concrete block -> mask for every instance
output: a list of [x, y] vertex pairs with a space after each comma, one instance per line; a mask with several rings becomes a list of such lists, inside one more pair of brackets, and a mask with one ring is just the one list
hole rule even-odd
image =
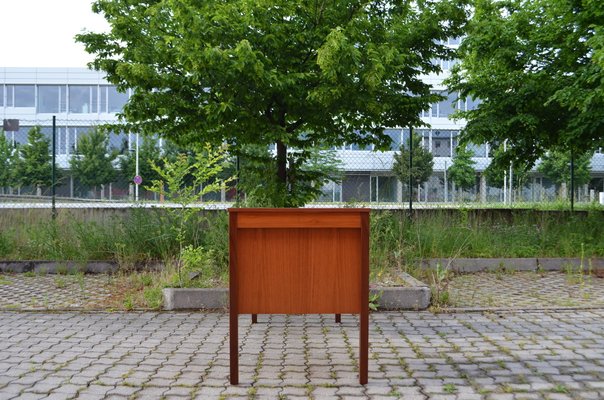
[[429, 307], [431, 299], [431, 289], [424, 283], [419, 281], [404, 272], [401, 276], [406, 285], [399, 287], [376, 287], [370, 289], [370, 294], [379, 294], [378, 305], [380, 309], [389, 310], [421, 310]]
[[34, 270], [34, 266], [33, 262], [29, 261], [2, 261], [0, 264], [0, 272], [5, 273], [22, 273], [29, 272]]
[[196, 309], [216, 309], [228, 307], [228, 288], [210, 288], [206, 289], [190, 288], [163, 288], [164, 302], [164, 310], [171, 310]]

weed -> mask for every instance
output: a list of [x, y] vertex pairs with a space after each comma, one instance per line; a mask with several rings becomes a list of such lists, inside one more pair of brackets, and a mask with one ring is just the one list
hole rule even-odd
[[130, 311], [134, 309], [134, 303], [131, 295], [127, 295], [124, 299], [123, 301], [123, 305], [126, 310]]
[[369, 296], [369, 309], [373, 311], [377, 311], [379, 306], [379, 300], [382, 296], [382, 292], [381, 291], [377, 293], [371, 293]]
[[458, 390], [456, 386], [454, 384], [448, 383], [449, 384], [444, 384], [443, 387], [444, 392], [448, 394], [455, 394]]
[[150, 288], [148, 287], [144, 289], [143, 294], [147, 307], [154, 309], [160, 309], [163, 303], [163, 296], [162, 289], [157, 287]]
[[557, 384], [552, 390], [554, 393], [567, 394], [569, 393], [569, 391], [567, 387], [561, 384]]
[[31, 271], [28, 271], [22, 274], [24, 275], [22, 276], [27, 277], [34, 277], [36, 276], [35, 272]]
[[54, 281], [56, 288], [60, 289], [65, 287], [66, 285], [65, 279], [60, 277], [55, 277]]
[[11, 285], [12, 283], [12, 282], [2, 275], [0, 275], [0, 285]]

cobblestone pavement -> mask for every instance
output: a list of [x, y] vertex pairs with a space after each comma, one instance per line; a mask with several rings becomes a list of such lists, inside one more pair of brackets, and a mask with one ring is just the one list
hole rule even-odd
[[483, 307], [528, 309], [533, 308], [559, 308], [604, 307], [604, 279], [593, 276], [575, 273], [553, 272], [544, 272], [540, 273], [530, 272], [504, 272], [502, 273], [479, 273], [459, 275], [454, 277], [449, 284], [449, 290], [452, 306], [466, 308]]
[[109, 300], [114, 294], [113, 279], [108, 275], [86, 275], [82, 274], [70, 275], [38, 275], [32, 276], [28, 274], [2, 274], [0, 278], [0, 309], [29, 310], [64, 309], [96, 309], [109, 307]]
[[[551, 272], [501, 272], [497, 273], [480, 273], [457, 275], [452, 278], [448, 287], [452, 307], [463, 308], [503, 308], [507, 309], [580, 308], [604, 307], [604, 279], [575, 273]], [[0, 310], [99, 310], [119, 307], [122, 288], [113, 277], [105, 275], [50, 275], [0, 274]]]
[[240, 386], [228, 384], [228, 315], [221, 313], [38, 313], [0, 312], [0, 399], [102, 399], [106, 398], [171, 399], [279, 398], [352, 399], [362, 398], [387, 399], [603, 399], [604, 392], [604, 309], [559, 311], [432, 314], [428, 312], [374, 313], [371, 317], [370, 339], [369, 382], [366, 386], [359, 385], [357, 372], [358, 330], [356, 317], [344, 315], [342, 325], [333, 323], [333, 316], [259, 316], [260, 323], [252, 325], [248, 314], [240, 318]]

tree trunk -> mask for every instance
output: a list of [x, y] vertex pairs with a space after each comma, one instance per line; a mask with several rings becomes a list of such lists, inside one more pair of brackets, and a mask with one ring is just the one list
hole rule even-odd
[[285, 144], [281, 141], [277, 141], [276, 146], [277, 144], [277, 175], [279, 182], [285, 185], [287, 182], [287, 148]]

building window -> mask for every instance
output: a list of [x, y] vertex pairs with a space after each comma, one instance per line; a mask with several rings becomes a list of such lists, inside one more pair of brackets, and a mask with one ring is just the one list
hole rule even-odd
[[433, 130], [432, 133], [432, 153], [434, 157], [451, 157], [451, 132], [446, 130]]
[[390, 148], [388, 149], [395, 151], [397, 151], [400, 147], [402, 143], [401, 140], [401, 129], [385, 129], [384, 132], [385, 135], [390, 137], [391, 141]]
[[0, 85], [0, 107], [3, 107], [5, 103], [4, 104], [4, 100], [5, 90], [4, 85]]
[[35, 85], [6, 85], [6, 103], [7, 107], [35, 107]]
[[361, 202], [365, 202], [369, 201], [369, 196], [370, 188], [369, 190], [370, 181], [368, 173], [367, 175], [346, 175], [342, 182], [342, 201], [347, 202], [354, 201]]
[[124, 106], [128, 100], [128, 94], [124, 93], [118, 92], [116, 86], [107, 86], [107, 108], [109, 113], [121, 112]]
[[396, 202], [397, 177], [392, 176], [371, 176], [371, 202]]
[[37, 112], [42, 113], [51, 113], [66, 112], [66, 93], [65, 86], [53, 85], [42, 85], [38, 87], [38, 93]]
[[[440, 94], [447, 97], [438, 103], [438, 112], [437, 116], [441, 118], [446, 118], [453, 114], [457, 108], [457, 94], [455, 93], [441, 92]], [[434, 117], [435, 116], [433, 112]]]
[[474, 157], [486, 157], [487, 153], [486, 144], [477, 145], [472, 143], [468, 144], [468, 149], [472, 151]]
[[71, 85], [73, 86], [69, 86], [69, 112], [74, 113], [94, 113], [98, 112], [98, 91], [97, 86]]
[[466, 110], [471, 111], [469, 110], [474, 110], [478, 108], [478, 106], [481, 102], [479, 99], [471, 97], [467, 97], [466, 100]]

